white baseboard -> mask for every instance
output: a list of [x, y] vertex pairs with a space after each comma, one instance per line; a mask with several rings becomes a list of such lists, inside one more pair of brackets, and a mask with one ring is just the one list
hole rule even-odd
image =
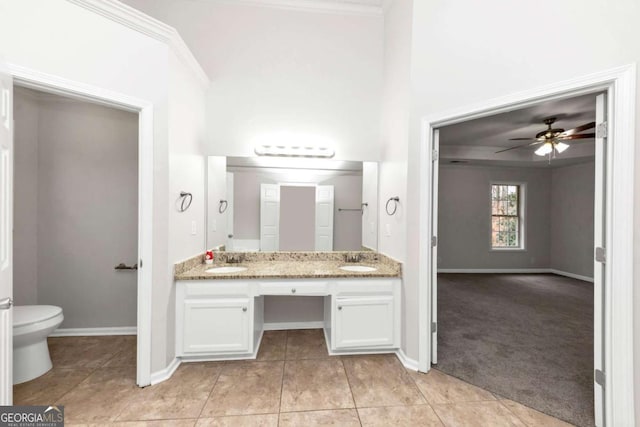
[[416, 371], [418, 371], [418, 361], [410, 358], [406, 355], [402, 349], [398, 349], [396, 352], [397, 357], [404, 366], [405, 368], [410, 369]]
[[593, 283], [595, 278], [591, 277], [585, 276], [574, 274], [575, 273], [566, 272], [554, 269], [549, 269], [549, 272], [554, 274], [559, 275], [584, 281]]
[[87, 336], [97, 336], [120, 335], [137, 335], [137, 327], [133, 326], [134, 327], [109, 327], [87, 328], [58, 328], [48, 336], [52, 337]]
[[264, 331], [273, 330], [284, 330], [307, 329], [322, 329], [324, 326], [324, 321], [311, 321], [307, 322], [280, 322], [264, 323]]
[[464, 274], [468, 273], [489, 274], [554, 274], [589, 282], [593, 283], [593, 278], [559, 270], [547, 268], [532, 268], [530, 269], [524, 268], [522, 269], [438, 269], [438, 273], [459, 273]]
[[523, 268], [503, 269], [499, 269], [491, 268], [489, 269], [438, 269], [438, 273], [469, 273], [492, 274], [527, 274], [544, 273], [548, 273], [551, 271], [546, 268]]
[[154, 385], [162, 382], [170, 378], [179, 366], [181, 363], [180, 359], [174, 358], [170, 364], [165, 368], [159, 371], [153, 372], [150, 379], [151, 385]]

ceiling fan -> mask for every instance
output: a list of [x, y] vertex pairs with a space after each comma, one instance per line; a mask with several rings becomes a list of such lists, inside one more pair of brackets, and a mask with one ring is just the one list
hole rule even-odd
[[542, 144], [535, 152], [536, 155], [542, 156], [549, 155], [550, 159], [552, 154], [561, 153], [565, 151], [570, 146], [562, 141], [593, 138], [595, 137], [595, 133], [587, 133], [585, 134], [579, 133], [589, 129], [595, 128], [595, 122], [591, 122], [566, 131], [560, 128], [553, 129], [552, 126], [556, 121], [556, 117], [551, 117], [544, 120], [544, 124], [548, 126], [548, 128], [536, 134], [535, 138], [512, 138], [509, 140], [518, 141], [533, 141], [531, 142], [497, 151], [496, 154], [511, 150], [525, 147], [534, 146]]

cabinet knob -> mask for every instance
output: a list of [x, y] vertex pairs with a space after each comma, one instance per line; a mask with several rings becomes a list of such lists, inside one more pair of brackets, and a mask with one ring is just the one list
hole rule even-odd
[[292, 288], [291, 291], [292, 293], [296, 293], [296, 288]]
[[342, 310], [342, 306], [338, 306], [338, 310]]
[[247, 307], [242, 307], [242, 311], [245, 312], [247, 311]]

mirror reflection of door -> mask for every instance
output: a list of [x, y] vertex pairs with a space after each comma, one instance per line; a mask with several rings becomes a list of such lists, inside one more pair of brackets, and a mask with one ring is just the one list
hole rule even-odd
[[334, 188], [332, 185], [306, 185], [266, 184], [262, 183], [261, 188], [260, 219], [260, 250], [265, 251], [333, 251]]

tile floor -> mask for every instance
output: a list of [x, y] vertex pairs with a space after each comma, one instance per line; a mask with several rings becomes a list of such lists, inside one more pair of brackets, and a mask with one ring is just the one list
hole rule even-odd
[[50, 338], [49, 343], [54, 369], [35, 380], [14, 387], [14, 404], [65, 404], [66, 425], [166, 426], [375, 426], [569, 426], [563, 422], [509, 400], [501, 399], [491, 393], [435, 370], [422, 374], [406, 370], [394, 355], [352, 356], [328, 356], [321, 330], [266, 331], [257, 361], [183, 363], [168, 381], [142, 389], [135, 386], [135, 336]]

